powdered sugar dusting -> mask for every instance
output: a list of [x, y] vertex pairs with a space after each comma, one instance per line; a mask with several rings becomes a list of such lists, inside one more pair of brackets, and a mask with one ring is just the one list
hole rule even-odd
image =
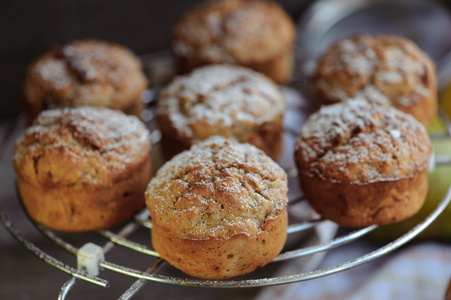
[[427, 166], [431, 148], [427, 133], [423, 126], [411, 116], [388, 106], [371, 103], [362, 99], [356, 99], [325, 107], [310, 117], [302, 129], [301, 135], [296, 145], [296, 151], [300, 154], [297, 158], [302, 170], [307, 173], [313, 172], [332, 180], [355, 182], [370, 182], [378, 180], [389, 180], [409, 176], [414, 172]]
[[386, 72], [383, 71], [376, 73], [377, 78], [380, 80], [386, 81], [390, 83], [398, 83], [403, 80], [403, 78], [401, 74], [395, 72], [385, 71]]
[[431, 93], [429, 89], [425, 88], [425, 87], [420, 85], [416, 85], [414, 88], [414, 92], [422, 96], [426, 97], [430, 96]]
[[150, 134], [141, 121], [137, 117], [125, 115], [121, 112], [105, 108], [89, 107], [85, 107], [56, 109], [43, 111], [33, 125], [27, 129], [18, 143], [17, 157], [26, 156], [27, 147], [40, 148], [43, 156], [51, 149], [62, 147], [68, 151], [77, 160], [81, 162], [90, 157], [95, 156], [99, 158], [99, 164], [102, 168], [121, 169], [138, 158], [145, 156], [150, 149]]
[[425, 64], [429, 63], [427, 56], [410, 41], [396, 37], [382, 36], [374, 38], [367, 35], [356, 35], [337, 42], [319, 59], [316, 76], [316, 86], [333, 99], [342, 100], [364, 94], [362, 91], [369, 85], [376, 89], [399, 108], [411, 106], [431, 96], [427, 80], [423, 80], [426, 70]]
[[368, 84], [364, 89], [359, 91], [356, 98], [360, 97], [374, 103], [386, 104], [390, 104], [390, 102], [388, 98], [380, 91], [373, 86], [374, 85]]
[[365, 55], [356, 55], [352, 56], [346, 53], [342, 55], [342, 59], [345, 64], [347, 69], [352, 72], [362, 75], [368, 75], [372, 73], [374, 69], [374, 65], [371, 59], [370, 59]]
[[[58, 107], [70, 107], [87, 105], [108, 107], [127, 111], [131, 109], [147, 85], [147, 81], [140, 62], [136, 56], [127, 48], [117, 44], [87, 39], [72, 42], [60, 47], [53, 48], [37, 59], [28, 69], [24, 84], [24, 99], [35, 107], [53, 108]], [[35, 118], [35, 115], [30, 115], [29, 118]]]
[[173, 34], [173, 48], [176, 56], [195, 57], [210, 63], [224, 63], [245, 64], [268, 60], [279, 55], [285, 49], [291, 45], [295, 37], [292, 21], [277, 4], [267, 1], [255, 1], [230, 0], [226, 1], [206, 1], [185, 14], [174, 27]]
[[344, 52], [352, 52], [357, 51], [359, 50], [357, 45], [351, 41], [346, 39], [339, 42], [340, 49]]
[[169, 115], [171, 121], [178, 130], [188, 136], [197, 136], [195, 124], [201, 122], [215, 128], [220, 132], [222, 128], [235, 126], [239, 128], [241, 123], [252, 123], [259, 124], [272, 119], [276, 116], [283, 113], [284, 107], [284, 100], [277, 86], [266, 78], [251, 70], [231, 65], [216, 65], [201, 68], [186, 76], [178, 78], [169, 85], [158, 101], [157, 113], [163, 113]]
[[422, 63], [417, 61], [412, 57], [407, 54], [404, 48], [398, 47], [387, 47], [384, 52], [384, 56], [387, 63], [390, 67], [396, 70], [400, 70], [406, 73], [412, 73], [416, 74], [421, 77], [424, 73], [424, 68]]
[[54, 59], [50, 59], [47, 61], [37, 62], [36, 67], [35, 65], [35, 70], [40, 76], [44, 81], [47, 81], [57, 89], [62, 89], [65, 87], [69, 86], [74, 83], [74, 79], [72, 78], [65, 65], [62, 61]]
[[166, 229], [176, 236], [193, 239], [202, 239], [211, 237], [228, 238], [237, 234], [253, 235], [259, 233], [267, 218], [275, 218], [286, 205], [287, 201], [287, 179], [284, 170], [257, 148], [248, 144], [241, 144], [229, 141], [221, 137], [215, 136], [194, 145], [191, 149], [180, 153], [161, 167], [149, 184], [146, 193], [147, 204], [149, 208], [153, 222]]

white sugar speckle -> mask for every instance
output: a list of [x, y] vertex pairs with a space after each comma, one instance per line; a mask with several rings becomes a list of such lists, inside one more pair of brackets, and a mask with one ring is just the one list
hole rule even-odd
[[379, 80], [384, 81], [391, 83], [398, 83], [402, 81], [403, 79], [402, 75], [400, 73], [389, 71], [384, 71], [382, 72], [378, 72], [377, 71], [376, 76]]
[[390, 130], [391, 137], [392, 136], [394, 136], [392, 137], [396, 139], [399, 138], [401, 136], [401, 132], [398, 130], [392, 129], [394, 130]]
[[374, 65], [371, 59], [363, 55], [354, 55], [352, 56], [346, 53], [342, 55], [342, 60], [346, 63], [348, 71], [349, 70], [355, 72], [361, 75], [367, 75], [372, 73], [374, 69]]

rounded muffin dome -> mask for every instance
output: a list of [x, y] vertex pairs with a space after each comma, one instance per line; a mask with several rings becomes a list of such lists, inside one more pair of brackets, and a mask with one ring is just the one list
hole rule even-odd
[[392, 223], [408, 218], [417, 212], [424, 203], [428, 188], [428, 165], [432, 150], [428, 134], [424, 126], [412, 116], [396, 109], [392, 106], [375, 103], [359, 98], [323, 107], [318, 111], [311, 115], [302, 128], [295, 146], [295, 159], [298, 170], [299, 182], [306, 198], [311, 205], [320, 215], [343, 226], [360, 227], [376, 224], [380, 225]]
[[169, 158], [181, 151], [187, 149], [194, 143], [214, 135], [219, 135], [243, 143], [247, 142], [254, 145], [263, 150], [275, 160], [280, 155], [282, 128], [285, 101], [278, 86], [268, 78], [252, 70], [243, 67], [231, 65], [212, 65], [199, 68], [187, 75], [176, 77], [162, 92], [158, 100], [156, 113], [158, 125], [162, 132], [162, 145], [164, 153]]
[[311, 115], [302, 128], [300, 136], [295, 147], [297, 162], [302, 172], [309, 173], [313, 172], [322, 177], [338, 181], [355, 182], [369, 182], [381, 180], [394, 180], [410, 176], [415, 172], [428, 166], [431, 149], [429, 137], [424, 127], [410, 115], [402, 112], [390, 106], [380, 105], [368, 102], [363, 99], [354, 99], [343, 103], [322, 107], [318, 112]]
[[384, 98], [396, 108], [412, 115], [424, 125], [428, 126], [436, 116], [437, 108], [437, 92], [435, 66], [432, 60], [410, 40], [397, 36], [380, 36], [374, 37], [364, 34], [358, 34], [339, 40], [333, 44], [318, 58], [316, 68], [311, 77], [312, 86], [317, 102], [322, 105], [335, 103], [359, 96], [364, 94], [369, 101], [373, 98]]
[[99, 40], [87, 39], [69, 43], [62, 46], [54, 47], [39, 57], [29, 66], [27, 70], [22, 92], [25, 115], [29, 124], [33, 121], [42, 110], [61, 107], [94, 106], [107, 107], [121, 110], [127, 113], [139, 116], [145, 104], [141, 101], [141, 94], [147, 87], [147, 80], [143, 71], [141, 63], [134, 53], [124, 46]]
[[21, 170], [21, 177], [30, 182], [56, 187], [70, 186], [80, 181], [85, 185], [109, 185], [112, 180], [117, 180], [128, 167], [140, 161], [147, 156], [150, 150], [149, 133], [142, 122], [134, 116], [128, 116], [118, 111], [105, 108], [89, 107], [85, 106], [76, 108], [66, 108], [43, 111], [32, 126], [28, 128], [18, 140], [16, 144], [14, 159], [15, 166]]
[[206, 1], [186, 12], [173, 27], [172, 36], [172, 47], [180, 73], [187, 73], [200, 66], [211, 64], [218, 64], [227, 63], [239, 65], [253, 69], [266, 75], [278, 83], [286, 83], [290, 78], [293, 67], [293, 45], [296, 33], [295, 26], [291, 18], [277, 3], [272, 1], [222, 0], [218, 1]]

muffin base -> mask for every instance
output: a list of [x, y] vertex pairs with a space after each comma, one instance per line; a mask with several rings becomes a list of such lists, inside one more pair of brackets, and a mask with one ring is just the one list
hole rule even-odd
[[[283, 115], [279, 115], [274, 119], [260, 124], [249, 133], [243, 133], [242, 137], [238, 137], [227, 136], [230, 134], [224, 134], [223, 136], [227, 138], [231, 138], [241, 143], [248, 143], [253, 145], [262, 150], [275, 161], [279, 158], [282, 150], [283, 123]], [[188, 150], [196, 141], [191, 137], [181, 135], [179, 131], [171, 125], [170, 117], [166, 115], [157, 115], [157, 122], [162, 134], [161, 145], [162, 154], [165, 160], [169, 160], [175, 155], [185, 150]], [[222, 135], [218, 131], [217, 135]], [[227, 131], [231, 131], [228, 128]]]
[[79, 232], [104, 229], [124, 222], [145, 206], [144, 192], [151, 177], [151, 162], [149, 153], [140, 163], [135, 166], [133, 172], [127, 170], [133, 176], [123, 176], [109, 186], [97, 187], [89, 186], [82, 183], [70, 186], [54, 188], [42, 186], [37, 186], [26, 181], [18, 175], [17, 182], [21, 199], [29, 215], [35, 222], [43, 224], [52, 229], [63, 232]]
[[435, 94], [428, 98], [422, 97], [418, 97], [419, 100], [413, 104], [409, 106], [402, 105], [398, 103], [392, 103], [393, 106], [398, 109], [413, 116], [421, 123], [427, 128], [431, 125], [434, 119], [436, 118], [438, 109], [438, 101]]
[[[256, 62], [242, 62], [238, 61], [233, 63], [235, 64], [252, 69], [267, 76], [277, 83], [280, 84], [286, 84], [290, 82], [293, 71], [294, 59], [294, 52], [290, 44], [288, 48], [277, 55], [264, 61]], [[213, 61], [207, 60], [197, 57], [189, 57], [175, 54], [177, 69], [179, 74], [185, 74], [190, 72], [197, 68], [206, 65], [213, 64], [226, 63], [221, 61]]]
[[[402, 111], [411, 115], [426, 127], [428, 127], [436, 117], [438, 108], [438, 102], [435, 93], [429, 97], [418, 97], [416, 102], [409, 106], [403, 105], [396, 101], [391, 103], [394, 107]], [[316, 89], [314, 92], [315, 101], [317, 109], [324, 105], [330, 105], [338, 103], [344, 101], [339, 98], [326, 95], [322, 90]]]
[[287, 225], [288, 223], [286, 207], [274, 218], [270, 219], [263, 226], [259, 234], [255, 236], [248, 236], [244, 234], [236, 235], [226, 239], [212, 237], [200, 240], [176, 237], [162, 227], [154, 223], [151, 232], [152, 243], [154, 248], [160, 255], [164, 259], [173, 266], [192, 276], [207, 279], [223, 279], [244, 274], [250, 273], [258, 267], [263, 266], [270, 262], [279, 254], [285, 243], [287, 235]]
[[137, 99], [131, 102], [126, 106], [117, 109], [124, 111], [123, 112], [130, 115], [134, 115], [141, 119], [141, 114], [145, 108], [146, 107], [145, 103], [140, 99], [142, 98], [137, 98]]
[[317, 174], [305, 174], [301, 172], [299, 176], [300, 185], [308, 201], [318, 214], [325, 218], [345, 227], [361, 227], [373, 225], [373, 224], [382, 225], [393, 223], [406, 219], [418, 212], [424, 203], [428, 188], [428, 168], [425, 168], [410, 177], [397, 180], [366, 183], [358, 183], [334, 182], [320, 178]]

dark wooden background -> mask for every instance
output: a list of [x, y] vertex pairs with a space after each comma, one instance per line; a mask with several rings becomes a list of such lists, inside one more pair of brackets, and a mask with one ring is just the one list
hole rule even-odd
[[[61, 44], [77, 39], [91, 37], [121, 43], [131, 48], [136, 54], [141, 55], [169, 48], [169, 36], [171, 28], [176, 19], [185, 11], [200, 1], [196, 0], [160, 0], [156, 1], [136, 0], [116, 0], [112, 1], [90, 0], [0, 0], [0, 120], [17, 115], [20, 111], [20, 90], [26, 67], [32, 60], [44, 52], [54, 44]], [[280, 0], [279, 2], [296, 20], [310, 0]]]

